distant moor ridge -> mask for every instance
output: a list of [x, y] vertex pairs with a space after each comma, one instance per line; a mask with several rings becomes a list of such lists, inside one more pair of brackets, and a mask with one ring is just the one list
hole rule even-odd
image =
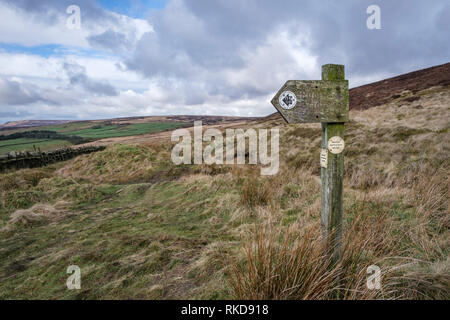
[[[450, 87], [450, 62], [442, 65], [437, 66], [408, 73], [351, 89], [350, 90], [350, 109], [362, 110], [377, 106], [388, 102], [393, 99], [400, 98], [405, 91], [410, 91], [413, 95], [419, 91], [436, 86]], [[405, 97], [405, 102], [412, 102], [407, 99], [418, 99], [415, 97]]]

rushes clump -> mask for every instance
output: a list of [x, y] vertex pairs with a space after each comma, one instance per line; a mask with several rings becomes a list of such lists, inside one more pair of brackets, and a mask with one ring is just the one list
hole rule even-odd
[[260, 181], [252, 175], [249, 179], [245, 180], [242, 188], [241, 199], [241, 203], [250, 208], [253, 208], [257, 206], [262, 206], [269, 205], [272, 199], [273, 195], [273, 189], [268, 181]]
[[323, 247], [312, 231], [305, 232], [302, 237], [298, 237], [298, 225], [293, 225], [285, 232], [278, 228], [269, 224], [262, 224], [255, 228], [251, 239], [244, 239], [244, 260], [232, 264], [229, 277], [236, 299], [317, 299], [324, 298], [329, 292], [330, 284], [337, 275], [332, 271], [328, 271], [328, 262], [323, 253]]
[[[350, 228], [352, 232], [344, 241], [341, 261], [333, 265], [322, 240], [319, 225], [313, 225], [306, 229], [296, 222], [285, 229], [280, 225], [273, 225], [269, 223], [263, 223], [257, 226], [248, 238], [243, 239], [243, 257], [240, 261], [233, 263], [228, 276], [236, 299], [241, 299], [370, 299], [389, 296], [394, 290], [389, 291], [390, 286], [386, 285], [384, 291], [380, 292], [369, 290], [366, 285], [366, 269], [378, 259], [383, 250], [383, 242], [378, 239], [378, 231], [384, 224], [380, 222], [375, 231], [368, 233], [364, 226], [367, 222], [360, 219], [355, 221]], [[387, 280], [389, 272], [385, 272], [385, 280]]]

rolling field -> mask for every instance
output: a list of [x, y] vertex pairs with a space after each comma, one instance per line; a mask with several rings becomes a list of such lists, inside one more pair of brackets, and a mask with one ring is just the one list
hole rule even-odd
[[40, 151], [45, 151], [65, 147], [73, 145], [69, 142], [64, 140], [41, 139], [23, 138], [18, 138], [20, 139], [15, 139], [0, 141], [0, 154], [8, 153], [12, 151], [32, 151], [34, 150], [33, 146], [42, 150]]
[[[186, 126], [186, 123], [178, 122], [156, 122], [144, 123], [122, 124], [97, 123], [88, 121], [86, 122], [76, 122], [59, 125], [33, 128], [29, 128], [21, 131], [43, 130], [54, 131], [60, 134], [70, 136], [77, 136], [92, 140], [97, 140], [107, 138], [111, 138], [131, 136], [160, 132]], [[33, 151], [33, 144], [37, 149], [38, 147], [43, 151], [50, 150], [72, 145], [69, 141], [58, 139], [53, 140], [48, 139], [17, 138], [19, 139], [0, 140], [0, 154], [7, 153], [13, 151]]]
[[124, 125], [95, 125], [91, 127], [86, 128], [77, 130], [65, 131], [60, 131], [60, 133], [70, 135], [74, 135], [79, 136], [84, 138], [101, 139], [105, 138], [118, 137], [131, 136], [152, 133], [168, 130], [175, 129], [181, 127], [186, 126], [186, 124], [177, 122], [173, 122], [163, 123], [153, 122], [155, 123], [140, 123]]

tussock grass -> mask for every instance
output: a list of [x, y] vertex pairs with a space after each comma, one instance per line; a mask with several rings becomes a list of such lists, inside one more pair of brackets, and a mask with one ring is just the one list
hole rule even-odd
[[55, 206], [47, 204], [37, 204], [32, 207], [28, 209], [17, 210], [11, 214], [10, 219], [10, 224], [33, 225], [37, 225], [45, 223], [55, 222], [63, 220], [69, 213], [66, 208], [67, 203], [63, 202], [58, 202]]
[[252, 177], [245, 181], [243, 187], [242, 186], [241, 201], [242, 203], [250, 208], [260, 205], [269, 205], [272, 199], [272, 195], [273, 191], [272, 187], [268, 181], [260, 181], [253, 177]]
[[[411, 252], [399, 245], [399, 241], [408, 243], [407, 247], [414, 244], [414, 235], [408, 233], [406, 238], [398, 233], [399, 229], [405, 229], [390, 214], [390, 208], [386, 207], [380, 212], [378, 207], [375, 213], [372, 207], [373, 199], [361, 202], [353, 217], [345, 223], [342, 257], [339, 263], [333, 265], [326, 251], [318, 222], [304, 226], [296, 222], [288, 226], [284, 226], [278, 222], [280, 217], [275, 217], [260, 219], [241, 241], [242, 251], [240, 260], [232, 260], [232, 267], [228, 274], [233, 292], [233, 297], [239, 299], [406, 299], [448, 299], [450, 279], [448, 257], [442, 252], [433, 258], [428, 256], [429, 261], [406, 258]], [[382, 270], [382, 290], [370, 290], [367, 286], [367, 268], [371, 265], [379, 265]], [[421, 252], [426, 255], [433, 251], [428, 247], [422, 247]], [[414, 221], [407, 227], [411, 231], [415, 229]]]
[[256, 223], [251, 233], [242, 239], [243, 257], [232, 265], [229, 275], [235, 298], [240, 299], [370, 299], [378, 297], [389, 297], [386, 284], [384, 292], [371, 291], [366, 287], [367, 267], [391, 252], [388, 245], [389, 239], [384, 237], [390, 229], [384, 216], [370, 217], [361, 215], [354, 219], [346, 228], [342, 252], [342, 260], [337, 264], [333, 265], [327, 253], [320, 229], [320, 225], [316, 222], [306, 226], [296, 222], [288, 226], [284, 226], [278, 222], [280, 218], [272, 215], [270, 219], [265, 218]]
[[297, 224], [292, 225], [286, 232], [267, 224], [255, 226], [252, 238], [243, 240], [245, 259], [243, 263], [233, 263], [230, 279], [236, 299], [275, 299], [320, 298], [326, 296], [336, 274], [327, 271], [328, 264], [319, 241], [309, 231], [299, 237], [299, 228]]
[[13, 172], [3, 174], [0, 180], [0, 192], [2, 192], [20, 189], [28, 189], [37, 186], [42, 179], [52, 177], [51, 169], [47, 168], [40, 168], [38, 169], [25, 169]]

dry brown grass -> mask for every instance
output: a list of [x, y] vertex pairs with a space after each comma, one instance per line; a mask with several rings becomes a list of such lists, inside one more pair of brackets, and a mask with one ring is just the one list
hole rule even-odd
[[272, 199], [273, 188], [268, 181], [261, 181], [253, 177], [251, 177], [245, 181], [242, 189], [241, 198], [241, 203], [251, 208], [258, 206], [262, 206], [269, 205]]
[[17, 210], [11, 214], [9, 224], [13, 225], [17, 224], [26, 226], [28, 225], [32, 225], [55, 222], [61, 221], [69, 215], [73, 214], [67, 208], [68, 202], [60, 201], [54, 205], [48, 204], [37, 204], [28, 209]]
[[24, 169], [9, 173], [3, 174], [0, 180], [0, 192], [21, 189], [26, 189], [37, 186], [42, 179], [52, 177], [52, 172], [47, 168], [40, 168], [38, 169]]
[[251, 238], [243, 240], [245, 258], [243, 262], [239, 261], [233, 264], [230, 274], [231, 284], [234, 291], [235, 298], [240, 299], [296, 299], [301, 298], [320, 299], [329, 294], [330, 283], [334, 280], [336, 274], [327, 270], [328, 264], [323, 253], [323, 248], [314, 233], [308, 231], [299, 237], [298, 233], [299, 225], [293, 225], [285, 232], [268, 224], [256, 225]]
[[444, 261], [430, 262], [412, 259], [408, 259], [410, 260], [400, 267], [401, 273], [393, 278], [393, 281], [399, 293], [399, 298], [415, 300], [423, 299], [436, 300], [450, 300], [450, 259], [448, 258]]

